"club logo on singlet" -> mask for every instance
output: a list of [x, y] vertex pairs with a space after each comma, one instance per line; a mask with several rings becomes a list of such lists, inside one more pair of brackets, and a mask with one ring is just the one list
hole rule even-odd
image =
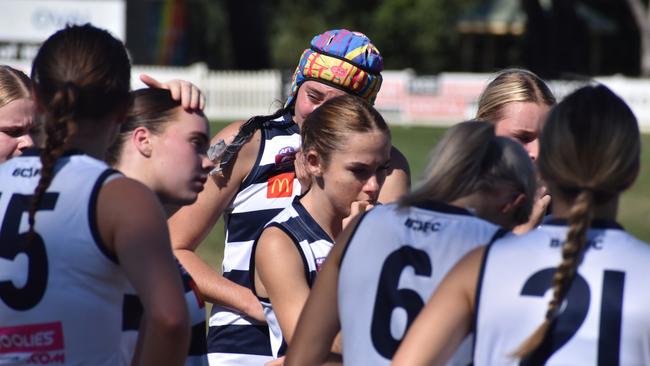
[[287, 146], [279, 150], [278, 154], [275, 155], [275, 169], [280, 169], [292, 165], [295, 159], [296, 150], [292, 146]]
[[0, 328], [0, 365], [8, 361], [19, 363], [40, 364], [64, 364], [65, 360], [63, 331], [61, 322], [56, 322], [52, 323], [34, 324], [29, 325]]
[[271, 198], [292, 197], [293, 186], [293, 182], [295, 177], [295, 173], [291, 172], [287, 173], [283, 173], [272, 177], [268, 180], [267, 185], [267, 198]]

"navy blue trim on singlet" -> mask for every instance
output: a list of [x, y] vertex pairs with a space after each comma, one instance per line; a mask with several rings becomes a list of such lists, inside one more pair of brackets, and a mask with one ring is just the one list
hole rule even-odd
[[[31, 147], [22, 151], [21, 156], [28, 157], [40, 156], [43, 150], [42, 148], [32, 147]], [[76, 155], [85, 155], [86, 153], [78, 149], [70, 149], [65, 151], [61, 154], [60, 158], [73, 156]]]
[[443, 202], [431, 200], [426, 200], [412, 205], [413, 206], [419, 208], [437, 212], [442, 213], [461, 215], [470, 216], [476, 216], [466, 209], [448, 204]]
[[268, 325], [224, 325], [222, 326], [210, 326], [207, 338], [207, 347], [210, 353], [250, 354], [254, 355], [273, 356], [272, 352], [269, 329]]
[[[593, 219], [591, 223], [590, 228], [595, 229], [608, 229], [625, 230], [623, 226], [617, 222], [613, 220], [609, 219]], [[563, 218], [557, 218], [549, 217], [543, 221], [542, 225], [563, 226], [569, 226], [568, 220]]]
[[143, 306], [138, 296], [134, 294], [125, 294], [123, 298], [122, 311], [122, 331], [138, 331], [139, 329], [144, 310], [143, 311]]
[[489, 252], [495, 242], [500, 238], [507, 234], [509, 231], [502, 229], [498, 229], [489, 242], [486, 246], [481, 263], [479, 274], [477, 281], [475, 296], [475, 302], [474, 311], [471, 330], [473, 331], [474, 335], [472, 349], [472, 365], [474, 362], [475, 353], [476, 349], [476, 345], [478, 337], [478, 328], [477, 324], [478, 320], [480, 306], [480, 296], [483, 282], [484, 274], [487, 262]]
[[29, 157], [40, 156], [42, 149], [34, 147], [30, 147], [22, 151], [22, 152], [21, 156], [25, 157]]
[[249, 270], [231, 270], [223, 273], [223, 277], [244, 287], [251, 288], [251, 285], [249, 279]]
[[351, 242], [358, 229], [361, 225], [362, 222], [366, 216], [370, 211], [366, 211], [361, 214], [361, 216], [357, 224], [352, 230], [352, 231], [342, 251], [341, 256], [341, 257], [338, 264], [340, 269], [342, 265], [343, 260], [347, 252]]
[[235, 213], [230, 214], [227, 225], [228, 229], [228, 243], [225, 245], [232, 245], [232, 243], [243, 242], [254, 240], [260, 235], [265, 225], [284, 209], [280, 208], [275, 208], [273, 209], [259, 210], [247, 212]]
[[258, 184], [261, 183], [265, 183], [271, 178], [277, 175], [285, 173], [290, 173], [295, 171], [294, 167], [293, 162], [287, 165], [278, 167], [274, 163], [261, 166], [258, 165], [257, 174], [254, 181], [249, 181], [248, 185]]
[[114, 174], [121, 174], [116, 170], [108, 168], [99, 176], [94, 185], [92, 191], [88, 207], [88, 217], [90, 230], [95, 243], [100, 251], [109, 259], [119, 265], [119, 261], [116, 255], [108, 250], [108, 247], [101, 237], [97, 220], [97, 202], [100, 190], [107, 178]]
[[188, 353], [189, 356], [202, 356], [207, 354], [207, 349], [206, 328], [205, 330], [206, 322], [204, 321], [191, 326], [191, 338]]

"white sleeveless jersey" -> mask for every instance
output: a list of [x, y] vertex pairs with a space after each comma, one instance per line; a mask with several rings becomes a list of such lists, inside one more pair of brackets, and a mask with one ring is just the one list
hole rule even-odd
[[29, 246], [25, 248], [25, 240], [28, 229], [27, 215], [32, 195], [40, 177], [41, 164], [35, 150], [0, 164], [0, 288], [0, 364], [41, 365], [120, 365], [119, 349], [122, 297], [127, 286], [127, 280], [115, 257], [108, 252], [99, 235], [96, 219], [96, 205], [99, 191], [105, 182], [119, 175], [104, 163], [88, 156], [74, 153], [66, 154], [57, 162], [54, 177], [35, 216], [35, 231], [37, 235]]
[[[299, 201], [297, 196], [291, 206], [285, 209], [268, 223], [266, 227], [277, 227], [288, 235], [294, 243], [303, 261], [305, 278], [311, 289], [321, 266], [333, 246], [333, 241], [329, 236], [318, 224]], [[270, 332], [270, 341], [274, 359], [282, 356], [286, 353], [287, 344], [283, 337], [280, 325], [274, 312], [270, 299], [257, 296], [263, 307]], [[254, 255], [251, 259], [250, 281], [254, 284], [254, 270], [255, 266]], [[250, 287], [256, 295], [255, 286]], [[257, 247], [253, 246], [253, 254]]]
[[[292, 121], [290, 113], [276, 119], [266, 121], [261, 128], [261, 144], [256, 162], [231, 203], [224, 213], [224, 218], [226, 229], [226, 240], [222, 268], [224, 277], [240, 285], [250, 288], [249, 275], [249, 267], [253, 242], [259, 235], [265, 224], [285, 208], [291, 205], [293, 197], [300, 193], [300, 183], [295, 176], [293, 164], [295, 152], [300, 148], [300, 140], [299, 127]], [[212, 309], [209, 325], [208, 340], [208, 356], [210, 364], [222, 366], [231, 365], [241, 366], [262, 364], [273, 359], [269, 336], [268, 325], [256, 323], [231, 309], [215, 305]]]
[[595, 221], [588, 233], [588, 247], [556, 321], [539, 350], [523, 363], [508, 356], [543, 322], [552, 292], [552, 277], [561, 260], [561, 246], [566, 238], [567, 226], [564, 220], [547, 220], [541, 227], [522, 236], [505, 238], [497, 241], [487, 248], [479, 284], [477, 303], [476, 344], [474, 359], [476, 365], [609, 365], [650, 365], [650, 292], [647, 287], [650, 276], [650, 246], [626, 233], [618, 224], [610, 221]]
[[[388, 365], [408, 328], [448, 271], [470, 250], [487, 243], [500, 232], [498, 227], [474, 216], [467, 210], [437, 202], [429, 201], [415, 207], [400, 207], [394, 204], [375, 207], [364, 216], [352, 236], [342, 258], [339, 275], [338, 292], [338, 304], [342, 331], [344, 364], [355, 365]], [[449, 364], [454, 365], [467, 365], [471, 360], [471, 340], [469, 336]]]
[[[182, 282], [184, 288], [185, 298], [189, 312], [191, 329], [191, 333], [190, 344], [187, 356], [185, 360], [185, 366], [207, 366], [206, 320], [205, 304], [192, 278], [182, 265], [177, 261]], [[123, 303], [121, 352], [123, 360], [125, 364], [130, 364], [133, 357], [137, 342], [143, 311], [143, 307], [141, 302], [134, 289], [130, 285], [127, 294], [125, 294]]]

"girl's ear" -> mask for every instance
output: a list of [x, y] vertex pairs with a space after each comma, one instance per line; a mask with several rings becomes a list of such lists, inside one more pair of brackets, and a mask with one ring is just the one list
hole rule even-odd
[[151, 138], [151, 132], [147, 128], [143, 127], [138, 127], [132, 132], [130, 141], [131, 140], [133, 144], [140, 153], [142, 155], [145, 157], [151, 157], [153, 148]]
[[306, 168], [308, 172], [311, 176], [318, 177], [322, 177], [323, 173], [322, 159], [321, 158], [316, 151], [312, 150], [308, 150], [310, 151], [303, 152], [306, 164]]

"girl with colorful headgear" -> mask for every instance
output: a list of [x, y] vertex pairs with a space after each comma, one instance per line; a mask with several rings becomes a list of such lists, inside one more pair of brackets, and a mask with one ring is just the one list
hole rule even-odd
[[[293, 78], [291, 94], [284, 108], [269, 116], [260, 116], [230, 124], [214, 137], [212, 150], [218, 171], [206, 185], [195, 204], [183, 208], [170, 218], [170, 230], [176, 255], [193, 277], [206, 300], [214, 303], [208, 337], [208, 351], [211, 364], [226, 365], [258, 365], [273, 358], [262, 306], [250, 290], [249, 265], [253, 242], [267, 222], [289, 205], [302, 190], [294, 168], [294, 160], [301, 144], [300, 127], [308, 115], [326, 101], [340, 95], [353, 94], [372, 102], [376, 96], [381, 84], [382, 61], [378, 51], [364, 34], [341, 29], [328, 31], [313, 38], [310, 49], [304, 52]], [[226, 242], [221, 276], [195, 254], [195, 250], [223, 213], [226, 226]], [[391, 152], [391, 168], [378, 200], [386, 202], [394, 200], [407, 190], [409, 183], [408, 165], [403, 155], [393, 148]]]

